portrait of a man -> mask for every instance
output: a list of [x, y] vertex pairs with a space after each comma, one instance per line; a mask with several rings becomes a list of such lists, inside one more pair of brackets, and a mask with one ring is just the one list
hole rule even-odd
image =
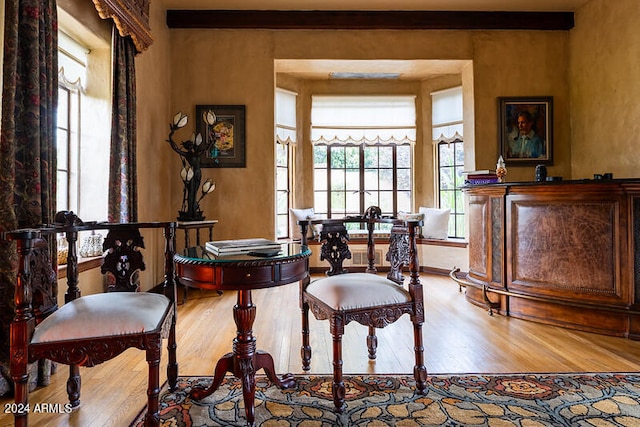
[[500, 142], [501, 148], [500, 153], [507, 162], [524, 163], [528, 162], [535, 163], [551, 163], [551, 101], [549, 97], [539, 101], [529, 98], [524, 101], [515, 100], [511, 98], [500, 98], [500, 116], [501, 138]]

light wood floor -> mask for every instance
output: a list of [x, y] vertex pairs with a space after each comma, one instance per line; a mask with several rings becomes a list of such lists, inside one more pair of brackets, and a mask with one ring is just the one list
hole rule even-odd
[[[421, 279], [425, 287], [426, 321], [424, 326], [425, 360], [429, 374], [548, 372], [628, 372], [640, 370], [640, 342], [568, 330], [495, 315], [491, 317], [482, 309], [468, 303], [449, 277], [422, 275]], [[145, 404], [146, 396], [147, 367], [143, 351], [127, 350], [123, 355], [98, 367], [82, 369], [82, 406], [71, 414], [30, 414], [30, 425], [65, 426], [127, 426]], [[231, 343], [236, 333], [231, 310], [237, 299], [234, 292], [225, 292], [221, 297], [212, 292], [190, 290], [187, 303], [178, 307], [178, 358], [180, 375], [211, 375], [218, 359], [231, 350]], [[277, 373], [301, 373], [300, 354], [300, 320], [297, 283], [285, 286], [253, 292], [253, 301], [257, 308], [254, 331], [259, 349], [270, 352], [275, 359]], [[412, 329], [408, 317], [404, 316], [401, 320], [379, 332], [378, 359], [373, 362], [368, 361], [365, 340], [366, 328], [356, 324], [349, 324], [344, 339], [344, 373], [411, 373], [414, 365]], [[331, 372], [331, 339], [326, 321], [320, 322], [311, 317], [311, 335], [313, 352], [311, 373], [326, 374]], [[59, 372], [53, 376], [51, 385], [34, 391], [30, 396], [30, 403], [67, 403], [65, 385], [67, 374], [66, 367], [60, 366]], [[12, 416], [0, 413], [0, 425], [12, 425]], [[163, 359], [161, 382], [165, 380], [166, 353]], [[5, 397], [0, 399], [3, 409], [11, 400]]]

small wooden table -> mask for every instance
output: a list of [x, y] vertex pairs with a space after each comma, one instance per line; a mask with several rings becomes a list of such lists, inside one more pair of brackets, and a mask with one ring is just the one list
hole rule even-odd
[[270, 380], [280, 388], [288, 388], [296, 384], [293, 375], [289, 373], [279, 378], [275, 373], [273, 358], [269, 353], [256, 350], [256, 339], [252, 333], [252, 327], [256, 314], [256, 306], [252, 303], [251, 290], [283, 285], [302, 280], [308, 277], [308, 260], [311, 253], [307, 246], [292, 243], [282, 244], [282, 254], [270, 257], [258, 257], [246, 255], [214, 256], [202, 246], [187, 248], [182, 255], [176, 254], [174, 258], [176, 275], [183, 285], [200, 289], [219, 290], [234, 290], [238, 292], [237, 302], [232, 311], [237, 328], [237, 335], [233, 341], [233, 351], [225, 355], [217, 362], [212, 383], [208, 389], [193, 389], [189, 396], [197, 401], [213, 393], [219, 386], [226, 373], [230, 372], [242, 381], [243, 394], [247, 423], [250, 427], [255, 425], [255, 372], [262, 368]]

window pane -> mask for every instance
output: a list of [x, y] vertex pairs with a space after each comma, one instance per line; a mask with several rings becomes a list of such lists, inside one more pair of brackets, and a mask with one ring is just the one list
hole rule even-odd
[[365, 186], [364, 191], [378, 190], [378, 170], [376, 169], [366, 169], [365, 172]]
[[445, 209], [454, 209], [455, 205], [455, 192], [453, 191], [442, 191], [440, 194], [440, 208]]
[[288, 164], [288, 148], [286, 145], [280, 144], [276, 144], [276, 165], [278, 166], [282, 166], [286, 167]]
[[465, 236], [465, 225], [464, 216], [462, 215], [456, 215], [455, 220], [456, 218], [456, 232], [455, 236], [461, 236], [459, 237]]
[[314, 193], [314, 212], [317, 214], [325, 214], [328, 212], [327, 197], [327, 191], [318, 191]]
[[464, 196], [462, 192], [463, 191], [458, 190], [457, 189], [455, 199], [456, 197], [456, 212], [464, 215], [465, 211]]
[[372, 206], [380, 206], [380, 204], [378, 192], [371, 192], [371, 194], [365, 193], [364, 196], [364, 204], [363, 211], [369, 207]]
[[346, 192], [346, 209], [347, 213], [352, 214], [358, 214], [361, 212], [360, 205], [360, 193]]
[[351, 146], [349, 147], [345, 147], [345, 157], [346, 155], [345, 166], [347, 168], [356, 168], [356, 169], [360, 167], [360, 146]]
[[277, 194], [277, 213], [280, 214], [286, 213], [288, 209], [288, 192], [278, 191]]
[[441, 166], [449, 166], [454, 164], [454, 156], [453, 145], [444, 143], [438, 144], [440, 161], [439, 164]]
[[378, 147], [365, 147], [364, 154], [365, 159], [364, 160], [364, 167], [367, 168], [377, 168], [378, 166]]
[[393, 146], [385, 146], [379, 148], [379, 167], [384, 168], [393, 167]]
[[464, 178], [463, 172], [462, 174], [464, 168], [461, 166], [456, 166], [455, 169], [455, 184], [456, 188], [459, 188], [464, 185]]
[[440, 168], [440, 190], [450, 190], [454, 188], [454, 183], [453, 168], [448, 167]]
[[346, 191], [360, 191], [360, 173], [359, 169], [347, 169], [346, 172]]
[[398, 191], [397, 194], [397, 199], [398, 211], [409, 212], [411, 211], [412, 204], [411, 203], [411, 192], [407, 191]]
[[345, 159], [345, 147], [339, 147], [331, 146], [331, 168], [344, 168], [346, 160]]
[[279, 190], [288, 190], [288, 169], [286, 168], [278, 167], [276, 170], [276, 189]]
[[65, 129], [69, 129], [68, 113], [68, 109], [69, 105], [68, 102], [69, 91], [61, 88], [59, 88], [58, 93], [57, 126]]
[[288, 237], [288, 223], [289, 223], [287, 215], [278, 215], [277, 217], [277, 221], [276, 228], [277, 238], [284, 238]]
[[456, 142], [454, 143], [455, 147], [454, 146], [455, 154], [455, 164], [460, 166], [464, 164], [464, 150], [463, 143], [461, 142]]
[[397, 167], [402, 168], [411, 168], [411, 147], [408, 145], [403, 145], [401, 146], [397, 146], [396, 149], [397, 163]]
[[382, 169], [379, 171], [380, 181], [380, 190], [393, 190], [393, 169]]
[[345, 175], [344, 170], [336, 169], [338, 170], [332, 169], [331, 172], [331, 189], [332, 191], [341, 190], [341, 191], [345, 190]]
[[331, 191], [331, 211], [334, 212], [338, 211], [344, 213], [346, 205], [345, 193], [341, 191]]
[[318, 169], [314, 170], [314, 188], [317, 190], [323, 190], [323, 191], [327, 190], [327, 169], [322, 168], [324, 169]]
[[383, 191], [379, 193], [379, 205], [378, 205], [381, 209], [383, 213], [389, 214], [393, 214], [394, 210], [393, 201], [393, 192], [387, 191]]
[[67, 173], [58, 170], [57, 175], [57, 211], [65, 210], [69, 210], [68, 203], [68, 183], [67, 181], [68, 177]]
[[314, 146], [314, 165], [315, 167], [319, 167], [326, 168], [327, 166], [327, 148], [329, 147], [323, 146]]
[[57, 129], [56, 143], [57, 157], [57, 165], [58, 169], [68, 170], [68, 138], [69, 134], [67, 130], [61, 129]]
[[412, 190], [411, 181], [411, 170], [407, 169], [398, 169], [397, 172], [397, 190]]

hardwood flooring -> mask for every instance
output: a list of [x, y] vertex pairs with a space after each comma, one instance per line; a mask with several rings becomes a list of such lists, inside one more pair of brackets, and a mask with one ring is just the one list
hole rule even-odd
[[[496, 315], [490, 317], [486, 311], [467, 302], [455, 283], [445, 276], [422, 275], [426, 304], [426, 321], [423, 329], [425, 346], [425, 363], [430, 374], [549, 372], [634, 372], [640, 370], [640, 342], [574, 331]], [[30, 425], [65, 426], [127, 426], [146, 403], [147, 366], [143, 352], [131, 348], [117, 358], [94, 368], [82, 368], [81, 408], [70, 414], [30, 414]], [[237, 294], [227, 291], [221, 296], [209, 291], [190, 290], [187, 303], [178, 307], [178, 358], [180, 375], [212, 375], [217, 360], [230, 351], [235, 332], [232, 310]], [[277, 373], [301, 373], [300, 352], [300, 318], [297, 283], [285, 286], [253, 292], [253, 301], [257, 308], [254, 331], [259, 349], [270, 352], [275, 359]], [[379, 332], [378, 359], [372, 362], [368, 360], [365, 340], [366, 328], [357, 324], [348, 324], [343, 341], [344, 373], [411, 373], [414, 365], [412, 328], [407, 316]], [[331, 371], [331, 338], [326, 321], [316, 321], [311, 315], [312, 373], [328, 375]], [[66, 404], [66, 366], [60, 366], [48, 387], [40, 388], [30, 394], [30, 403]], [[3, 411], [0, 415], [0, 426], [12, 425], [14, 419]], [[165, 381], [166, 354], [164, 354], [160, 381]], [[2, 407], [13, 400], [9, 397], [1, 397]]]

